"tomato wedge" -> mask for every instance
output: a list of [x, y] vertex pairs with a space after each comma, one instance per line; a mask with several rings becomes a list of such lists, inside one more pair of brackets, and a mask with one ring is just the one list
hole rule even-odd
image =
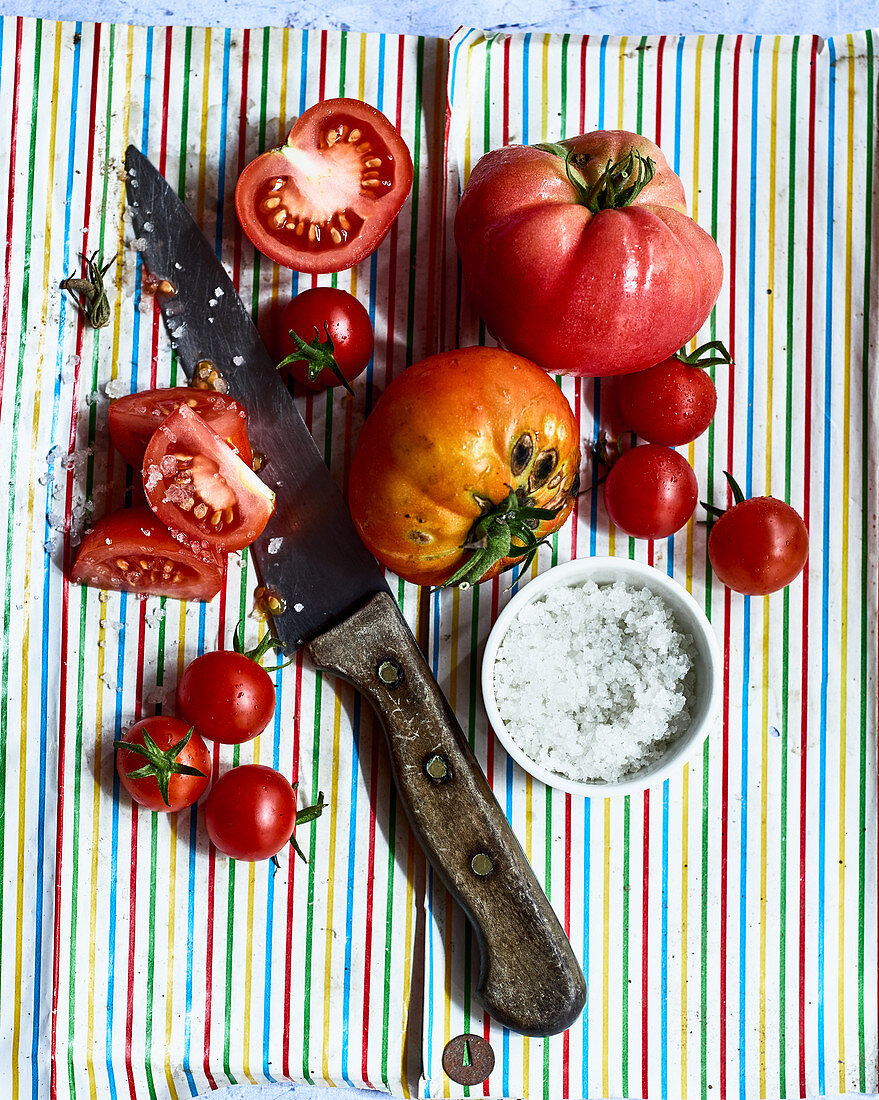
[[400, 134], [379, 110], [356, 99], [340, 98], [321, 102], [308, 109], [293, 125], [284, 145], [263, 153], [245, 167], [236, 185], [235, 204], [241, 227], [258, 250], [281, 265], [306, 273], [330, 273], [353, 267], [375, 251], [388, 232], [411, 189], [413, 171], [410, 153]]
[[71, 581], [90, 587], [205, 601], [216, 595], [223, 582], [224, 556], [214, 553], [198, 555], [177, 540], [145, 505], [118, 510], [105, 516], [84, 536], [71, 571]]
[[142, 467], [145, 450], [155, 430], [163, 420], [183, 404], [195, 410], [239, 455], [248, 465], [252, 466], [252, 452], [247, 433], [247, 418], [245, 408], [234, 398], [215, 391], [194, 389], [189, 387], [174, 387], [137, 392], [112, 401], [109, 407], [109, 430], [114, 446], [131, 466]]
[[196, 553], [205, 545], [221, 551], [241, 550], [259, 536], [274, 510], [274, 494], [194, 409], [182, 405], [159, 425], [146, 448], [143, 465], [143, 481], [147, 502], [159, 518]]

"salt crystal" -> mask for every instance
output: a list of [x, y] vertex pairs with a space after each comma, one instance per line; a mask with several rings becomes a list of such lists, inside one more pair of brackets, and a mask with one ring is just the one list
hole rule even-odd
[[154, 227], [152, 223], [148, 221], [143, 223], [143, 230], [148, 233], [152, 232]]
[[620, 583], [605, 585], [589, 582], [552, 589], [521, 608], [500, 644], [493, 672], [496, 703], [509, 735], [528, 758], [558, 774], [579, 781], [616, 781], [660, 758], [667, 744], [687, 730], [694, 687], [695, 648], [692, 637], [681, 632], [666, 601], [647, 589]]
[[296, 603], [293, 608], [294, 611], [298, 613], [305, 609], [303, 603]]
[[125, 396], [129, 393], [129, 385], [120, 378], [114, 378], [107, 382], [104, 388], [105, 395], [110, 399], [114, 399]]
[[237, 366], [241, 366], [244, 365], [245, 361], [244, 357], [240, 355], [235, 355], [232, 360], [233, 364]]
[[267, 550], [269, 554], [277, 554], [280, 550], [283, 543], [283, 537], [275, 537], [270, 539], [267, 545]]
[[147, 243], [146, 239], [142, 238], [135, 238], [132, 242], [133, 248], [137, 251], [143, 251], [147, 247]]

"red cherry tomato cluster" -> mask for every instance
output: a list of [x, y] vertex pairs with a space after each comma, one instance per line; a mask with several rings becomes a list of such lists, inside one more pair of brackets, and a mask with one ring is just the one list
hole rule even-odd
[[147, 505], [121, 509], [104, 516], [83, 539], [71, 572], [72, 580], [93, 587], [200, 600], [210, 600], [221, 588], [226, 554], [249, 545], [263, 530], [274, 509], [274, 495], [252, 470], [252, 453], [247, 434], [245, 409], [235, 399], [214, 391], [175, 387], [132, 394], [110, 403], [109, 429], [114, 446], [130, 464], [140, 469]]
[[[135, 723], [116, 744], [118, 776], [134, 801], [148, 809], [163, 812], [176, 812], [198, 801], [207, 788], [213, 771], [206, 740], [236, 745], [258, 736], [267, 726], [275, 710], [275, 690], [267, 670], [259, 663], [270, 646], [280, 644], [268, 634], [253, 651], [244, 652], [236, 629], [234, 650], [203, 653], [188, 665], [178, 685], [177, 700], [180, 717], [152, 716]], [[255, 861], [274, 856], [290, 842], [301, 857], [305, 858], [293, 835], [297, 825], [320, 817], [324, 803], [322, 793], [315, 805], [297, 811], [295, 786], [273, 768], [254, 764], [235, 767], [216, 778], [203, 807], [207, 833], [217, 849], [236, 860]]]

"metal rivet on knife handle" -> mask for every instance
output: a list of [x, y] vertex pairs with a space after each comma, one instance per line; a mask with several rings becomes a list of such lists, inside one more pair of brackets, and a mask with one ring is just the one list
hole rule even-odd
[[494, 869], [494, 863], [491, 857], [485, 853], [478, 853], [471, 858], [471, 867], [474, 873], [482, 877], [489, 875]]
[[451, 767], [446, 757], [439, 753], [434, 753], [427, 758], [424, 765], [424, 771], [430, 779], [436, 782], [441, 782], [451, 777]]
[[379, 664], [377, 670], [377, 674], [382, 683], [388, 687], [397, 687], [403, 681], [404, 675], [401, 665], [394, 658], [385, 658]]
[[476, 1085], [486, 1080], [494, 1069], [495, 1059], [491, 1045], [481, 1036], [473, 1034], [464, 1034], [454, 1038], [445, 1046], [442, 1057], [443, 1069], [450, 1079], [462, 1085]]

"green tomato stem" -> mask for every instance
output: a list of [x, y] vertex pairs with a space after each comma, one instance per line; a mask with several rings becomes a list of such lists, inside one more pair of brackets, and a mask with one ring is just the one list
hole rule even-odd
[[354, 391], [345, 377], [335, 357], [335, 347], [328, 330], [328, 325], [325, 321], [324, 326], [325, 340], [321, 338], [319, 330], [315, 327], [315, 336], [309, 344], [292, 329], [288, 331], [298, 350], [285, 357], [278, 365], [278, 370], [298, 362], [306, 362], [309, 379], [313, 382], [318, 378], [322, 370], [328, 369], [337, 377], [346, 390], [353, 395]]

